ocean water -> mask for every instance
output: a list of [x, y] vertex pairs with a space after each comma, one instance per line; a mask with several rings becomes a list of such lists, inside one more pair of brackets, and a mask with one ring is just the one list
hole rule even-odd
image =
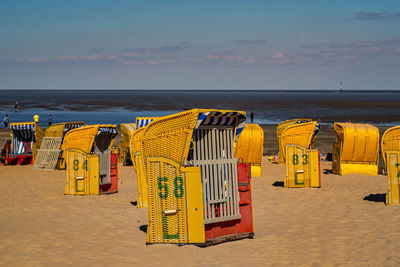
[[[35, 112], [39, 113], [41, 126], [46, 126], [48, 114], [52, 114], [54, 123], [68, 121], [83, 121], [87, 124], [105, 123], [116, 124], [135, 121], [136, 117], [153, 116], [163, 116], [194, 108], [204, 108], [242, 110], [249, 114], [254, 111], [255, 117], [254, 122], [260, 124], [277, 124], [285, 120], [295, 118], [319, 118], [324, 125], [336, 121], [343, 121], [364, 122], [382, 126], [400, 125], [400, 91], [296, 91], [248, 91], [220, 90], [214, 91], [206, 90], [202, 91], [154, 90], [0, 90], [0, 114], [1, 118], [8, 114], [11, 122], [32, 121], [32, 117]], [[16, 101], [20, 102], [18, 112], [14, 112], [14, 105]]]

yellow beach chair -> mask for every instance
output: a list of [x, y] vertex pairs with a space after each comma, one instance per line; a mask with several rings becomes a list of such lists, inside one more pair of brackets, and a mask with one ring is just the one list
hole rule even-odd
[[129, 148], [130, 140], [136, 129], [136, 123], [123, 123], [120, 125], [121, 131], [121, 141], [119, 145], [118, 146], [119, 154], [118, 158], [118, 162], [123, 164], [125, 166], [130, 164], [131, 159], [132, 159], [130, 155]]
[[195, 109], [160, 118], [147, 125], [137, 137], [139, 149], [131, 141], [132, 153], [140, 150], [144, 173], [147, 183], [149, 218], [147, 233], [147, 243], [199, 244], [204, 245], [253, 236], [250, 172], [250, 164], [238, 164], [234, 154], [234, 147], [245, 125], [245, 113], [239, 111]]
[[60, 169], [65, 169], [65, 159], [63, 153], [61, 153], [61, 145], [63, 140], [66, 133], [72, 129], [82, 127], [85, 123], [82, 121], [78, 121], [76, 122], [66, 122], [54, 124], [46, 128], [42, 142], [40, 147], [37, 151], [37, 159], [34, 164], [33, 169], [41, 169], [54, 170], [55, 168]]
[[379, 141], [379, 132], [378, 128], [369, 124], [353, 123], [334, 123], [334, 127], [336, 134], [336, 141], [333, 145], [332, 172], [334, 173], [342, 175], [350, 173], [362, 173], [372, 175], [378, 175]]
[[282, 122], [277, 128], [277, 134], [279, 150], [279, 156], [278, 163], [286, 163], [285, 148], [288, 143], [289, 144], [297, 145], [308, 148], [310, 147], [313, 137], [314, 131], [316, 130], [317, 122], [310, 119], [295, 119]]
[[385, 155], [387, 167], [388, 190], [386, 194], [386, 204], [389, 205], [396, 204], [396, 205], [400, 204], [400, 187], [399, 189], [400, 181], [400, 151], [386, 151]]
[[256, 177], [261, 176], [262, 168], [263, 147], [264, 139], [264, 133], [262, 128], [257, 124], [246, 124], [240, 136], [236, 145], [234, 155], [240, 162], [247, 163], [251, 163], [251, 176]]
[[319, 150], [315, 149], [310, 149], [296, 145], [292, 145], [288, 144], [290, 145], [286, 145], [286, 152], [285, 154], [287, 158], [286, 163], [286, 177], [284, 181], [284, 187], [321, 187], [320, 165], [320, 161]]
[[390, 128], [384, 132], [384, 133], [381, 140], [381, 150], [385, 165], [387, 166], [387, 162], [386, 153], [388, 151], [400, 151], [400, 126], [396, 126], [391, 128]]
[[134, 132], [135, 133], [131, 136], [130, 143], [130, 154], [137, 178], [137, 186], [138, 190], [137, 203], [137, 207], [140, 208], [148, 207], [148, 194], [147, 183], [145, 173], [143, 160], [142, 153], [142, 139], [145, 128], [146, 127], [142, 127]]
[[67, 172], [67, 182], [65, 188], [65, 194], [79, 195], [96, 194], [105, 194], [118, 192], [118, 151], [112, 147], [114, 139], [117, 134], [117, 125], [89, 125], [71, 130], [65, 135], [62, 147], [65, 153]]
[[384, 162], [387, 170], [388, 186], [388, 190], [386, 196], [386, 204], [389, 205], [396, 204], [400, 204], [399, 188], [400, 166], [400, 126], [396, 126], [386, 130], [382, 137], [381, 142], [381, 150]]

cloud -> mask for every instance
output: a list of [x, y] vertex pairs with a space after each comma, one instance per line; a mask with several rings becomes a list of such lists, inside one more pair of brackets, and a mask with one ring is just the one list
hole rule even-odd
[[346, 55], [342, 57], [346, 60], [354, 60], [358, 59], [358, 57], [354, 55]]
[[177, 44], [182, 45], [187, 45], [185, 46], [192, 44], [188, 41], [182, 41]]
[[293, 61], [293, 59], [281, 52], [277, 52], [268, 59], [269, 63], [282, 64], [292, 63]]
[[206, 55], [206, 59], [209, 60], [214, 60], [219, 59], [222, 57], [219, 55]]
[[276, 59], [281, 59], [285, 58], [285, 55], [281, 52], [279, 52], [270, 57]]
[[319, 54], [325, 57], [340, 57], [344, 55], [369, 55], [374, 56], [379, 53], [380, 55], [386, 54], [390, 54], [400, 48], [400, 39], [387, 39], [385, 40], [359, 41], [348, 42], [344, 43], [333, 42], [329, 43], [322, 43], [313, 45], [308, 47], [302, 46], [302, 47]]
[[400, 38], [396, 39], [371, 40], [367, 41], [337, 42], [335, 42], [314, 44], [303, 48], [307, 48], [308, 56], [316, 62], [326, 63], [328, 62], [336, 64], [363, 64], [367, 62], [379, 61], [390, 62], [394, 60], [397, 55], [398, 51], [400, 51]]
[[124, 53], [123, 56], [126, 57], [130, 58], [131, 57], [139, 57], [139, 54], [135, 53]]
[[189, 48], [189, 45], [185, 44], [186, 45], [183, 45], [179, 44], [181, 45], [169, 46], [163, 46], [159, 48], [159, 52], [162, 53], [167, 53], [180, 51], [185, 49]]
[[359, 20], [373, 20], [392, 19], [400, 19], [400, 12], [396, 13], [388, 12], [357, 12], [353, 14], [354, 19]]
[[86, 53], [91, 54], [102, 54], [106, 53], [106, 50], [104, 49], [100, 49], [92, 48], [87, 50], [86, 49]]
[[74, 55], [60, 56], [52, 58], [46, 58], [42, 57], [32, 58], [22, 61], [34, 64], [35, 63], [60, 64], [78, 64], [88, 62], [96, 63], [103, 64], [101, 63], [107, 64], [112, 62], [116, 63], [120, 63], [128, 65], [136, 64], [141, 65], [152, 65], [169, 64], [177, 62], [177, 57], [168, 55], [163, 56], [163, 55], [156, 57], [144, 56], [137, 53], [130, 52], [117, 55], [101, 55], [97, 54], [89, 55]]
[[103, 60], [109, 61], [114, 60], [118, 58], [118, 56], [112, 55], [104, 55], [92, 54], [94, 55], [84, 56], [60, 56], [54, 59], [57, 61], [64, 61], [68, 62], [69, 61], [105, 61]]
[[234, 43], [240, 44], [244, 44], [255, 45], [266, 44], [266, 40], [258, 39], [256, 40], [235, 40]]
[[142, 48], [126, 49], [125, 51], [127, 52], [145, 54], [151, 54], [168, 53], [172, 53], [177, 52], [190, 48], [189, 42], [181, 42], [176, 45], [166, 46], [157, 47], [153, 47], [145, 48], [147, 47]]
[[26, 61], [28, 62], [35, 63], [40, 63], [49, 62], [49, 59], [43, 58], [44, 57], [40, 57], [36, 58], [30, 58]]
[[278, 65], [287, 64], [308, 64], [314, 62], [317, 57], [318, 59], [318, 55], [308, 54], [294, 53], [286, 54], [282, 52], [277, 52], [271, 56], [267, 57], [266, 58], [267, 63], [274, 64], [280, 64]]
[[256, 62], [257, 61], [253, 58], [248, 58], [250, 59], [247, 59], [243, 62], [246, 64], [252, 64]]
[[173, 59], [164, 59], [156, 60], [152, 59], [154, 60], [147, 60], [146, 62], [151, 65], [158, 65], [162, 64], [175, 63], [175, 60]]
[[222, 62], [240, 62], [242, 59], [242, 57], [231, 51], [223, 51], [223, 52], [207, 54], [205, 57], [207, 61], [212, 61], [217, 62], [215, 61]]

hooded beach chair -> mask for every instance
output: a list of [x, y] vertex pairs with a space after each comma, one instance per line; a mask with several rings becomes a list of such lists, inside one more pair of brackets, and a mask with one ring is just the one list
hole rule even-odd
[[278, 125], [277, 130], [277, 134], [279, 150], [279, 158], [278, 163], [286, 163], [286, 158], [285, 154], [286, 152], [286, 145], [298, 145], [305, 148], [309, 148], [314, 138], [317, 127], [318, 122], [314, 121], [310, 119], [294, 119], [285, 121]]
[[387, 171], [388, 186], [388, 190], [386, 194], [386, 204], [389, 205], [396, 204], [400, 204], [400, 187], [399, 189], [400, 173], [400, 126], [396, 126], [386, 130], [382, 137], [381, 142], [381, 149], [382, 155]]
[[130, 153], [133, 165], [136, 173], [137, 181], [138, 194], [137, 195], [137, 208], [143, 208], [148, 207], [148, 202], [147, 183], [145, 173], [143, 160], [142, 153], [142, 139], [145, 127], [141, 127], [132, 134], [130, 141]]
[[333, 145], [332, 162], [332, 169], [333, 173], [342, 175], [350, 173], [362, 173], [372, 175], [378, 175], [379, 143], [379, 132], [378, 128], [370, 124], [354, 123], [334, 123], [334, 127], [336, 135], [336, 141]]
[[36, 157], [37, 151], [41, 144], [44, 132], [42, 128], [38, 124], [34, 122], [22, 122], [20, 123], [10, 123], [10, 129], [11, 141], [10, 150], [8, 155], [5, 159], [7, 164], [20, 164], [33, 163]]
[[123, 164], [125, 166], [130, 165], [133, 163], [131, 161], [132, 159], [130, 155], [129, 146], [130, 140], [136, 129], [136, 123], [121, 123], [120, 127], [121, 131], [121, 141], [118, 145], [119, 154], [118, 158], [118, 162]]
[[68, 131], [65, 136], [62, 148], [66, 153], [67, 181], [65, 188], [65, 194], [83, 195], [92, 194], [97, 194], [114, 193], [118, 192], [118, 150], [112, 148], [115, 136], [117, 135], [117, 125], [88, 125]]
[[252, 205], [251, 197], [250, 168], [249, 164], [240, 164], [234, 156], [234, 147], [245, 125], [246, 116], [244, 112], [237, 111], [195, 109], [160, 118], [145, 126], [141, 140], [141, 156], [143, 160], [143, 168], [147, 183], [149, 219], [147, 231], [147, 244], [160, 243], [191, 244], [206, 245], [253, 236]]
[[242, 163], [249, 163], [251, 166], [251, 176], [256, 177], [261, 176], [262, 168], [263, 147], [264, 141], [264, 132], [262, 128], [257, 124], [246, 124], [242, 132], [239, 137], [237, 144], [236, 144], [234, 156]]
[[40, 147], [37, 152], [37, 158], [34, 164], [33, 169], [42, 169], [53, 170], [56, 168], [61, 169], [65, 169], [65, 162], [64, 153], [61, 153], [61, 147], [65, 134], [69, 131], [76, 128], [82, 127], [84, 124], [84, 122], [80, 121], [78, 122], [66, 122], [54, 124], [46, 128], [42, 142]]

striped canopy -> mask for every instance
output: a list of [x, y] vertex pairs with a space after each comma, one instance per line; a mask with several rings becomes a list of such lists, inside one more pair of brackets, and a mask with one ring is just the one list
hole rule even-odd
[[99, 127], [97, 135], [99, 135], [101, 133], [106, 133], [117, 134], [117, 132], [116, 128], [112, 127]]
[[77, 123], [66, 123], [65, 126], [64, 131], [63, 129], [64, 134], [70, 130], [81, 127], [84, 125], [80, 123], [79, 124]]
[[147, 126], [150, 122], [151, 122], [155, 119], [150, 118], [152, 119], [137, 119], [137, 129], [139, 129], [139, 128]]
[[216, 111], [210, 111], [212, 112], [200, 113], [198, 117], [198, 119], [193, 133], [193, 137], [195, 134], [197, 129], [202, 125], [213, 125], [232, 126], [236, 127], [236, 132], [235, 141], [236, 141], [243, 130], [245, 126], [246, 120], [246, 116], [241, 113], [237, 112], [228, 112], [224, 113]]
[[12, 124], [11, 126], [11, 130], [31, 130], [35, 131], [35, 123], [30, 123], [32, 124]]
[[33, 123], [31, 124], [13, 124], [11, 125], [11, 129], [13, 132], [13, 139], [11, 151], [11, 154], [31, 154], [32, 152], [32, 145], [35, 141], [35, 124]]

